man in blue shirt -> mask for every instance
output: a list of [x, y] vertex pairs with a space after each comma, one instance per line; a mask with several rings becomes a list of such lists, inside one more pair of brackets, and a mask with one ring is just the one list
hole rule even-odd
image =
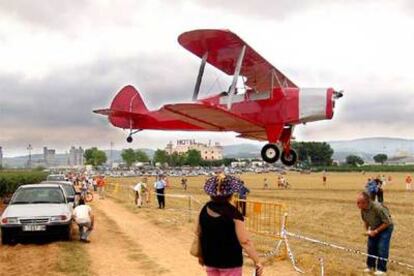
[[166, 185], [163, 175], [159, 175], [155, 183], [154, 182], [154, 187], [156, 191], [158, 203], [159, 205], [159, 209], [164, 209], [165, 207], [165, 198], [164, 193]]

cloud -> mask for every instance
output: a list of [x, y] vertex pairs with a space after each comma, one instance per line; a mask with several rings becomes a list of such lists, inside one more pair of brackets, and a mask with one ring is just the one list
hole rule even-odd
[[280, 0], [274, 1], [260, 0], [252, 2], [250, 1], [242, 1], [232, 0], [228, 1], [210, 0], [200, 0], [195, 2], [203, 7], [207, 7], [210, 9], [223, 10], [231, 15], [237, 14], [248, 17], [254, 16], [262, 19], [283, 20], [290, 16], [308, 9], [313, 6], [317, 6], [321, 4], [325, 4], [330, 1], [321, 0], [323, 1], [312, 1], [290, 0]]
[[[0, 145], [8, 149], [24, 149], [29, 142], [64, 149], [73, 144], [108, 146], [110, 140], [124, 146], [125, 133], [109, 125], [105, 119], [92, 113], [95, 108], [108, 107], [116, 92], [128, 83], [139, 89], [149, 109], [157, 109], [164, 103], [190, 101], [200, 60], [178, 46], [176, 36], [184, 31], [197, 28], [229, 28], [235, 31], [260, 53], [301, 87], [330, 86], [345, 90], [345, 97], [339, 101], [334, 119], [297, 128], [295, 132], [299, 139], [327, 140], [367, 136], [414, 135], [414, 131], [407, 127], [414, 113], [412, 72], [414, 39], [411, 34], [414, 21], [408, 14], [413, 10], [411, 1], [307, 1], [289, 0], [267, 1], [190, 1], [180, 0], [167, 2], [126, 0], [116, 4], [110, 1], [80, 0], [42, 1], [18, 0], [0, 2]], [[233, 138], [235, 134], [216, 134], [175, 132], [171, 133], [145, 131], [137, 135], [136, 145], [151, 147], [163, 146], [171, 137], [180, 138], [214, 139], [229, 143], [246, 141]], [[228, 88], [228, 77], [208, 66], [203, 84], [202, 95]]]

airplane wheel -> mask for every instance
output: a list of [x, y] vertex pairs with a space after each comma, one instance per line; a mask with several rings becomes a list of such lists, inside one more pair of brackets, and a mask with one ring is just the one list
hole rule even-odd
[[128, 136], [126, 140], [128, 143], [131, 143], [133, 140], [132, 136]]
[[280, 151], [278, 147], [274, 144], [267, 144], [262, 148], [261, 153], [261, 155], [263, 160], [268, 163], [274, 163], [278, 160], [280, 155]]
[[295, 150], [291, 149], [290, 148], [289, 152], [283, 151], [281, 157], [281, 161], [284, 165], [288, 166], [292, 166], [296, 164], [298, 157], [298, 156]]

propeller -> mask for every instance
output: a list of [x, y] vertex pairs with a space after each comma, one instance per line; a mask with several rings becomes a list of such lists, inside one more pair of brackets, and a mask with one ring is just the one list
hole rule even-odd
[[340, 98], [344, 96], [344, 91], [342, 90], [338, 90], [340, 91], [335, 91], [333, 92], [334, 98], [335, 100]]

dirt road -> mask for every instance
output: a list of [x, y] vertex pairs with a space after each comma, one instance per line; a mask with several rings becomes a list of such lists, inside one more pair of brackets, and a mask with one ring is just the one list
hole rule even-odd
[[[178, 275], [182, 276], [205, 275], [204, 269], [199, 265], [196, 259], [189, 254], [189, 249], [193, 238], [189, 229], [189, 225], [172, 224], [163, 222], [167, 210], [149, 209], [135, 209], [109, 199], [95, 200], [92, 204], [96, 220], [95, 228], [90, 237], [91, 243], [87, 244], [80, 243], [77, 239], [77, 228], [73, 232], [73, 242], [63, 242], [55, 241], [36, 244], [32, 242], [10, 246], [0, 246], [0, 275], [103, 275], [107, 276], [130, 275]], [[292, 270], [289, 264], [279, 261], [275, 266], [267, 268], [266, 275], [296, 275]], [[252, 268], [248, 260], [244, 270], [244, 275], [251, 275]]]
[[[134, 210], [121, 204], [116, 203], [108, 198], [104, 200], [97, 200], [92, 204], [96, 214], [96, 228], [91, 237], [91, 243], [86, 245], [92, 261], [92, 271], [99, 275], [204, 275], [204, 270], [189, 253], [192, 237], [186, 227], [172, 226], [166, 226], [156, 219], [158, 214], [166, 211], [155, 209], [142, 209]], [[268, 269], [266, 275], [296, 275], [288, 264], [284, 262], [279, 262], [274, 266]], [[251, 275], [252, 269], [246, 266], [244, 275]]]

